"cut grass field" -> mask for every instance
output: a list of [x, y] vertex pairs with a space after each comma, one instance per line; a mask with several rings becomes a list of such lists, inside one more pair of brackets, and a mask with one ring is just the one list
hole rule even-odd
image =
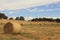
[[[23, 25], [20, 33], [18, 34], [3, 34], [3, 27], [5, 23], [3, 22], [1, 23], [0, 21], [0, 40], [60, 40], [60, 23], [52, 22], [33, 22], [21, 21], [16, 21], [20, 23], [20, 24], [23, 23]], [[41, 25], [42, 24], [44, 25]]]

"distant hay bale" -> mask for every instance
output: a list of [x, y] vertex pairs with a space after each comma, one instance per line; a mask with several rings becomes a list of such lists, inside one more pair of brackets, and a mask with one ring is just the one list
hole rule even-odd
[[29, 24], [32, 25], [32, 23]]
[[7, 22], [4, 26], [4, 33], [10, 34], [11, 33], [20, 33], [21, 29], [21, 25], [19, 23], [15, 22]]
[[42, 23], [40, 23], [40, 25], [45, 25]]
[[21, 23], [21, 27], [22, 26], [25, 24]]

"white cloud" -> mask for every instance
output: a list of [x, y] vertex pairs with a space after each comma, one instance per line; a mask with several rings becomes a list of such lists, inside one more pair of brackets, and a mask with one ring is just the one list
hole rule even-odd
[[4, 9], [12, 10], [21, 9], [31, 7], [35, 6], [48, 4], [53, 3], [60, 1], [60, 0], [0, 0], [0, 10], [6, 10]]
[[53, 18], [49, 16], [48, 16], [44, 16], [41, 18]]
[[16, 17], [13, 17], [14, 20]]
[[60, 20], [60, 17], [53, 17], [49, 16], [45, 16], [41, 18], [43, 18], [45, 17], [46, 18], [51, 18], [55, 19], [59, 18]]
[[24, 19], [26, 20], [30, 20], [34, 18], [30, 16], [30, 17]]
[[29, 20], [33, 19], [33, 17], [28, 17], [28, 21]]
[[57, 19], [59, 17], [52, 17], [53, 19]]

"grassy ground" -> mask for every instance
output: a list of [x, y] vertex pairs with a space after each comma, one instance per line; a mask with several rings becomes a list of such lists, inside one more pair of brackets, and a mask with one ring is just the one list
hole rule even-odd
[[[60, 23], [52, 22], [24, 22], [24, 23], [22, 27], [22, 29], [20, 33], [18, 34], [3, 34], [3, 27], [4, 23], [1, 23], [0, 26], [0, 40], [60, 40]], [[23, 23], [23, 22], [24, 21], [20, 22], [20, 24]]]

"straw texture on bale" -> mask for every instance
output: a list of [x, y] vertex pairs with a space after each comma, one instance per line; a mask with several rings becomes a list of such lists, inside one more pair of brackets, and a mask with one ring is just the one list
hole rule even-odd
[[4, 33], [9, 33], [7, 34], [14, 33], [20, 33], [21, 29], [21, 25], [19, 23], [15, 22], [7, 22], [4, 26]]

